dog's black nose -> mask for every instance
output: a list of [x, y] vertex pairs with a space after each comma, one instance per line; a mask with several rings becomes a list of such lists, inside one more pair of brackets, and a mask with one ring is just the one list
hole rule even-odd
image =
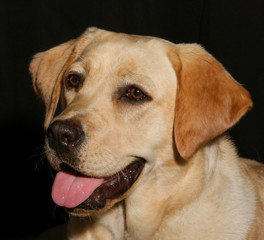
[[81, 124], [76, 120], [70, 119], [66, 119], [68, 120], [57, 120], [52, 123], [49, 127], [47, 131], [47, 137], [49, 146], [53, 149], [58, 153], [62, 153], [71, 152], [73, 151], [83, 142], [84, 138], [84, 133], [82, 129]]

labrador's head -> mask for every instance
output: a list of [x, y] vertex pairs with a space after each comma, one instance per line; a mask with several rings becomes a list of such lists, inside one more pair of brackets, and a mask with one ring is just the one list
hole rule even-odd
[[[248, 92], [237, 83], [213, 57], [197, 44], [182, 44], [176, 45], [160, 39], [149, 37], [143, 37], [114, 33], [94, 28], [90, 28], [78, 38], [36, 55], [30, 66], [35, 90], [45, 104], [46, 110], [45, 127], [46, 133], [46, 153], [51, 165], [58, 173], [55, 180], [52, 193], [55, 202], [69, 210], [72, 214], [83, 215], [107, 209], [131, 194], [134, 188], [164, 161], [175, 161], [175, 155], [187, 161], [209, 141], [225, 131], [238, 121], [252, 105]], [[54, 118], [54, 113], [60, 99], [62, 107], [61, 113]]]

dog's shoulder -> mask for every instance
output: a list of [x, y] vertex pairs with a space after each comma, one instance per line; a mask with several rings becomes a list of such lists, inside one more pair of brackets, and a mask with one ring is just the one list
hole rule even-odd
[[257, 210], [256, 208], [257, 217], [255, 221], [249, 234], [248, 239], [263, 239], [264, 237], [264, 220], [263, 222], [264, 216], [264, 165], [256, 161], [247, 159], [241, 159], [246, 173], [250, 178], [255, 188], [257, 195]]
[[244, 159], [242, 158], [241, 160], [243, 164], [245, 170], [250, 177], [256, 185], [258, 189], [262, 189], [262, 196], [264, 200], [264, 164], [258, 162], [254, 160], [248, 159]]
[[256, 161], [248, 159], [244, 159], [242, 158], [241, 160], [243, 164], [243, 166], [247, 175], [249, 175], [259, 194], [261, 199], [263, 202], [264, 204], [264, 164], [262, 164]]
[[260, 207], [260, 211], [262, 212], [264, 218], [264, 164], [262, 164], [256, 161], [248, 159], [242, 159], [242, 162], [246, 173], [250, 178], [254, 186], [258, 196], [258, 203]]

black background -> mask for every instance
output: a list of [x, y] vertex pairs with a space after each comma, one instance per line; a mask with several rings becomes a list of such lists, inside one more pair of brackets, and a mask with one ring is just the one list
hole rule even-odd
[[165, 0], [136, 0], [132, 1], [118, 0], [86, 0], [58, 1], [54, 0], [26, 1], [3, 0], [0, 4], [1, 77], [0, 82], [1, 157], [1, 217], [2, 221], [1, 236], [10, 237], [22, 237], [35, 235], [50, 227], [66, 221], [67, 217], [63, 210], [53, 204], [50, 195], [52, 179], [47, 162], [44, 156], [43, 144], [44, 134], [42, 127], [44, 116], [44, 110], [33, 91], [30, 76], [28, 70], [28, 65], [32, 57], [36, 52], [43, 51], [68, 40], [78, 36], [89, 26], [95, 26], [109, 30], [144, 35], [152, 35], [166, 39], [176, 43], [185, 42], [197, 42], [201, 44], [219, 60], [225, 66], [232, 76], [245, 86], [251, 93], [254, 103], [254, 109], [233, 128], [230, 133], [239, 150], [241, 156], [255, 159], [263, 162], [264, 154], [263, 141], [264, 127], [263, 123], [264, 117], [263, 109], [264, 79], [263, 63], [264, 47], [264, 5], [263, 0], [178, 0], [171, 1]]

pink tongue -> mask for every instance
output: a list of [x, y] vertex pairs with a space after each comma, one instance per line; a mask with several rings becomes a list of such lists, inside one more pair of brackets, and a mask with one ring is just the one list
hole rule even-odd
[[83, 202], [87, 199], [88, 199], [95, 189], [103, 183], [104, 179], [91, 178], [87, 177], [81, 177], [62, 171], [58, 172], [55, 178], [52, 190], [52, 197], [54, 202], [58, 205], [68, 208], [73, 208], [77, 206]]

